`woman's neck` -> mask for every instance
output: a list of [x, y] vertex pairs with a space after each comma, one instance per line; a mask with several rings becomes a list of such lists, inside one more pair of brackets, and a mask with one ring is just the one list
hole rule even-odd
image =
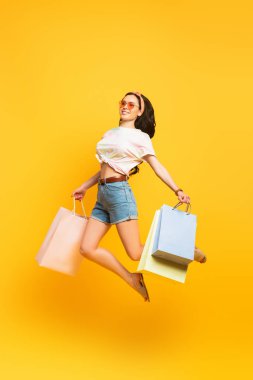
[[135, 126], [133, 122], [131, 121], [120, 121], [120, 122], [119, 126], [121, 127], [135, 129]]

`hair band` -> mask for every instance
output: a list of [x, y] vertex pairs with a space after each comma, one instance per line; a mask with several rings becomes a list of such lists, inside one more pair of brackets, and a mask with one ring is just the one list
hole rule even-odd
[[139, 96], [141, 101], [141, 110], [140, 108], [141, 114], [143, 113], [145, 108], [145, 104], [140, 92], [132, 92], [135, 94]]

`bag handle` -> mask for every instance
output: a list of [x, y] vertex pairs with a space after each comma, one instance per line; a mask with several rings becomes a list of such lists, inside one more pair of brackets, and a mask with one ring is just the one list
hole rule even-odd
[[[74, 210], [74, 215], [76, 215], [76, 202], [74, 201], [78, 200], [74, 198], [76, 197], [73, 197], [73, 202], [74, 208], [72, 209], [72, 213]], [[81, 200], [81, 204], [83, 212], [85, 218], [87, 218], [84, 207], [83, 200], [82, 198]]]
[[[190, 205], [190, 211], [191, 209], [191, 205], [192, 204], [188, 203], [186, 209], [186, 215], [187, 213], [189, 216], [190, 212], [188, 213], [187, 212]], [[180, 201], [177, 205], [176, 205], [171, 209], [173, 210], [180, 205], [184, 203]]]

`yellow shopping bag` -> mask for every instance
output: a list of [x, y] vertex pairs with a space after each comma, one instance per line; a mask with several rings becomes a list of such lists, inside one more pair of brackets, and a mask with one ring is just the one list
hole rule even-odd
[[165, 277], [179, 282], [183, 283], [185, 282], [188, 266], [188, 264], [181, 264], [171, 261], [166, 260], [152, 255], [152, 253], [156, 231], [158, 226], [159, 219], [161, 210], [156, 210], [149, 232], [144, 247], [141, 258], [138, 265], [137, 272], [147, 273], [151, 273]]

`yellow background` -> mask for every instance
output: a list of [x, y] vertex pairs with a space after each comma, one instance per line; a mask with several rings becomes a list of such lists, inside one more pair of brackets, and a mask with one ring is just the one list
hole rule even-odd
[[[252, 374], [252, 174], [252, 10], [249, 2], [187, 1], [118, 1], [92, 2], [58, 1], [2, 1], [0, 16], [1, 49], [0, 53], [1, 191], [1, 370], [3, 379], [188, 379], [250, 378]], [[73, 278], [38, 266], [35, 257], [51, 222], [60, 206], [72, 209], [71, 192], [100, 169], [95, 156], [95, 144], [107, 129], [118, 126], [118, 100], [130, 90], [138, 90], [149, 98], [154, 107], [157, 126], [153, 142], [158, 158], [179, 186], [191, 197], [192, 212], [198, 216], [196, 243], [208, 256], [207, 264], [191, 263], [184, 285], [152, 274], [145, 277], [151, 300], [149, 305], [119, 277], [89, 260], [84, 261], [78, 275]], [[145, 162], [130, 182], [137, 200], [142, 242], [146, 238], [155, 210], [165, 203], [174, 206], [178, 199]], [[129, 260], [114, 225], [101, 242], [130, 270], [134, 271], [139, 263]], [[84, 199], [87, 215], [91, 212], [97, 194], [95, 185]]]

